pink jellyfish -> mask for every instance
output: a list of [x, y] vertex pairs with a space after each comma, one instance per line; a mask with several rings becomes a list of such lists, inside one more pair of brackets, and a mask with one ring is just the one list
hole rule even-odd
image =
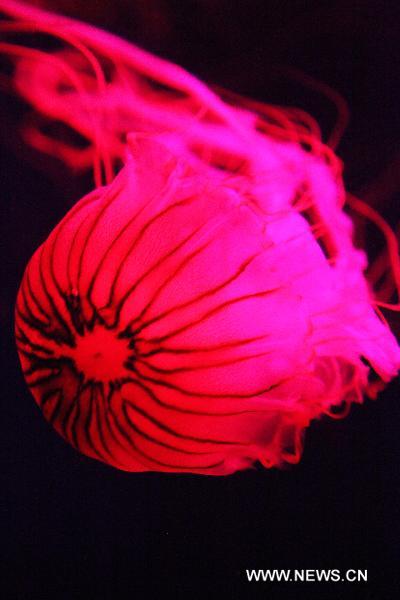
[[[76, 169], [94, 166], [96, 188], [73, 207], [35, 253], [25, 271], [16, 303], [16, 338], [24, 376], [41, 411], [59, 433], [80, 452], [126, 471], [165, 471], [223, 475], [250, 467], [256, 460], [269, 467], [300, 460], [303, 433], [311, 421], [375, 394], [380, 385], [368, 378], [373, 372], [383, 384], [395, 376], [400, 366], [400, 350], [365, 279], [366, 255], [352, 245], [352, 223], [342, 210], [345, 201], [340, 162], [331, 148], [322, 143], [316, 122], [302, 112], [242, 102], [224, 92], [221, 97], [179, 67], [159, 59], [114, 36], [87, 25], [10, 0], [1, 0], [0, 9], [11, 18], [0, 25], [6, 36], [37, 32], [58, 38], [63, 48], [49, 53], [8, 40], [0, 43], [0, 50], [14, 59], [14, 87], [36, 110], [23, 129], [28, 142], [43, 151], [56, 155]], [[375, 212], [353, 198], [352, 205], [372, 217], [387, 237], [396, 283], [399, 279], [398, 247], [394, 235]], [[63, 122], [82, 136], [86, 145], [73, 145], [64, 138], [51, 137], [42, 125], [46, 118]]]

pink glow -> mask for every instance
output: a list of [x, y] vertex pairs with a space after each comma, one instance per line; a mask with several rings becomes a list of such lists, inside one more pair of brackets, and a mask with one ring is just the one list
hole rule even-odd
[[[366, 255], [352, 246], [352, 224], [342, 210], [345, 200], [339, 159], [321, 140], [317, 124], [305, 114], [247, 102], [229, 104], [188, 73], [100, 30], [8, 0], [1, 0], [0, 8], [16, 20], [2, 26], [9, 33], [32, 31], [33, 26], [64, 41], [67, 48], [52, 56], [11, 42], [0, 43], [0, 50], [16, 58], [14, 81], [17, 90], [36, 110], [25, 131], [27, 140], [41, 150], [58, 156], [75, 168], [94, 167], [96, 189], [74, 206], [30, 260], [17, 298], [16, 333], [21, 362], [28, 385], [48, 421], [79, 451], [126, 471], [177, 471], [221, 475], [251, 466], [257, 459], [267, 467], [300, 460], [303, 433], [311, 420], [363, 400], [364, 393], [374, 394], [376, 387], [367, 383], [371, 367], [384, 383], [394, 377], [400, 367], [400, 350], [387, 325], [376, 315], [374, 299], [364, 278]], [[38, 117], [63, 121], [87, 140], [85, 149], [46, 136], [40, 128]], [[119, 160], [125, 165], [114, 179], [114, 171]]]

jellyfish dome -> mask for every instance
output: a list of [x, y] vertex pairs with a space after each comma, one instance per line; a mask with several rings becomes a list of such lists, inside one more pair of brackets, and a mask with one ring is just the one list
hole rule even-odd
[[[25, 380], [45, 417], [63, 437], [80, 452], [125, 471], [160, 471], [226, 475], [259, 462], [268, 467], [299, 461], [304, 432], [312, 420], [345, 409], [374, 391], [369, 378], [372, 371], [384, 384], [396, 375], [400, 367], [400, 348], [379, 312], [364, 274], [367, 256], [353, 246], [351, 221], [342, 209], [345, 200], [339, 159], [320, 140], [312, 120], [267, 107], [263, 120], [257, 108], [225, 101], [189, 74], [99, 30], [7, 0], [0, 3], [17, 31], [29, 31], [33, 20], [46, 32], [57, 26], [57, 34], [73, 48], [48, 58], [7, 42], [2, 49], [16, 57], [15, 88], [43, 116], [64, 120], [89, 141], [89, 149], [68, 149], [63, 141], [50, 144], [55, 153], [76, 164], [98, 161], [98, 177], [103, 169], [107, 178], [70, 210], [32, 257], [25, 272], [16, 303], [16, 339]], [[48, 151], [50, 142], [30, 129], [30, 141]], [[115, 64], [105, 82], [98, 70], [107, 58]], [[73, 89], [60, 88], [62, 78], [77, 79]], [[145, 77], [158, 78], [161, 87], [150, 86]], [[82, 68], [83, 58], [92, 66], [92, 74]], [[124, 163], [114, 178], [115, 159]], [[87, 99], [93, 99], [94, 112], [87, 111]], [[76, 101], [73, 116], [65, 109]], [[121, 85], [128, 93], [120, 99]]]

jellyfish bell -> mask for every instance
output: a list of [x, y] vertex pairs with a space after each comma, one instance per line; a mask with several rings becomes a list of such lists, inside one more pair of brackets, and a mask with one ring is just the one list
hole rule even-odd
[[125, 470], [185, 471], [218, 475], [249, 467], [256, 459], [269, 466], [299, 460], [303, 431], [310, 421], [344, 402], [360, 401], [368, 385], [368, 368], [362, 361], [363, 356], [384, 379], [394, 376], [400, 362], [400, 353], [393, 337], [372, 310], [370, 294], [362, 278], [362, 256], [350, 246], [348, 221], [336, 204], [335, 227], [342, 222], [342, 256], [334, 266], [327, 260], [304, 217], [284, 202], [279, 211], [274, 196], [268, 213], [268, 197], [257, 195], [250, 181], [246, 192], [217, 173], [206, 172], [181, 154], [175, 155], [170, 140], [134, 137], [130, 142], [131, 156], [112, 184], [97, 190], [76, 204], [36, 253], [27, 267], [17, 301], [16, 324], [18, 346], [26, 380], [40, 408], [59, 433], [81, 452]]
[[[8, 43], [0, 44], [2, 50], [16, 56], [15, 82], [18, 92], [44, 117], [61, 120], [86, 137], [88, 148], [69, 148], [63, 140], [50, 139], [36, 127], [28, 128], [28, 141], [77, 167], [94, 161], [96, 188], [73, 207], [32, 257], [25, 271], [16, 302], [16, 339], [24, 376], [39, 407], [58, 432], [80, 452], [126, 471], [167, 471], [222, 475], [249, 467], [258, 460], [267, 467], [297, 462], [301, 454], [303, 433], [312, 419], [333, 414], [375, 391], [368, 377], [372, 370], [385, 383], [395, 376], [400, 366], [400, 350], [386, 323], [378, 316], [373, 295], [363, 275], [366, 265], [365, 253], [353, 247], [351, 221], [342, 210], [345, 199], [339, 159], [319, 139], [316, 127], [304, 116], [264, 106], [267, 116], [260, 127], [260, 112], [251, 105], [230, 105], [187, 73], [99, 30], [8, 0], [2, 0], [1, 8], [20, 21], [13, 29], [30, 32], [32, 21], [46, 33], [57, 34], [74, 49], [50, 56]], [[113, 64], [107, 82], [100, 74], [105, 58]], [[113, 177], [114, 160], [122, 160], [123, 168]]]

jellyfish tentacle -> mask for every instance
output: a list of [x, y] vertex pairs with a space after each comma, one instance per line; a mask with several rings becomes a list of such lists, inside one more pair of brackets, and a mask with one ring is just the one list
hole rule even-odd
[[[372, 207], [355, 196], [348, 194], [347, 201], [350, 207], [359, 214], [367, 218], [375, 224], [384, 236], [386, 242], [390, 265], [393, 275], [394, 286], [400, 299], [400, 249], [399, 242], [395, 233], [379, 213]], [[385, 308], [396, 312], [400, 311], [400, 302], [392, 304], [375, 300], [376, 307]]]

